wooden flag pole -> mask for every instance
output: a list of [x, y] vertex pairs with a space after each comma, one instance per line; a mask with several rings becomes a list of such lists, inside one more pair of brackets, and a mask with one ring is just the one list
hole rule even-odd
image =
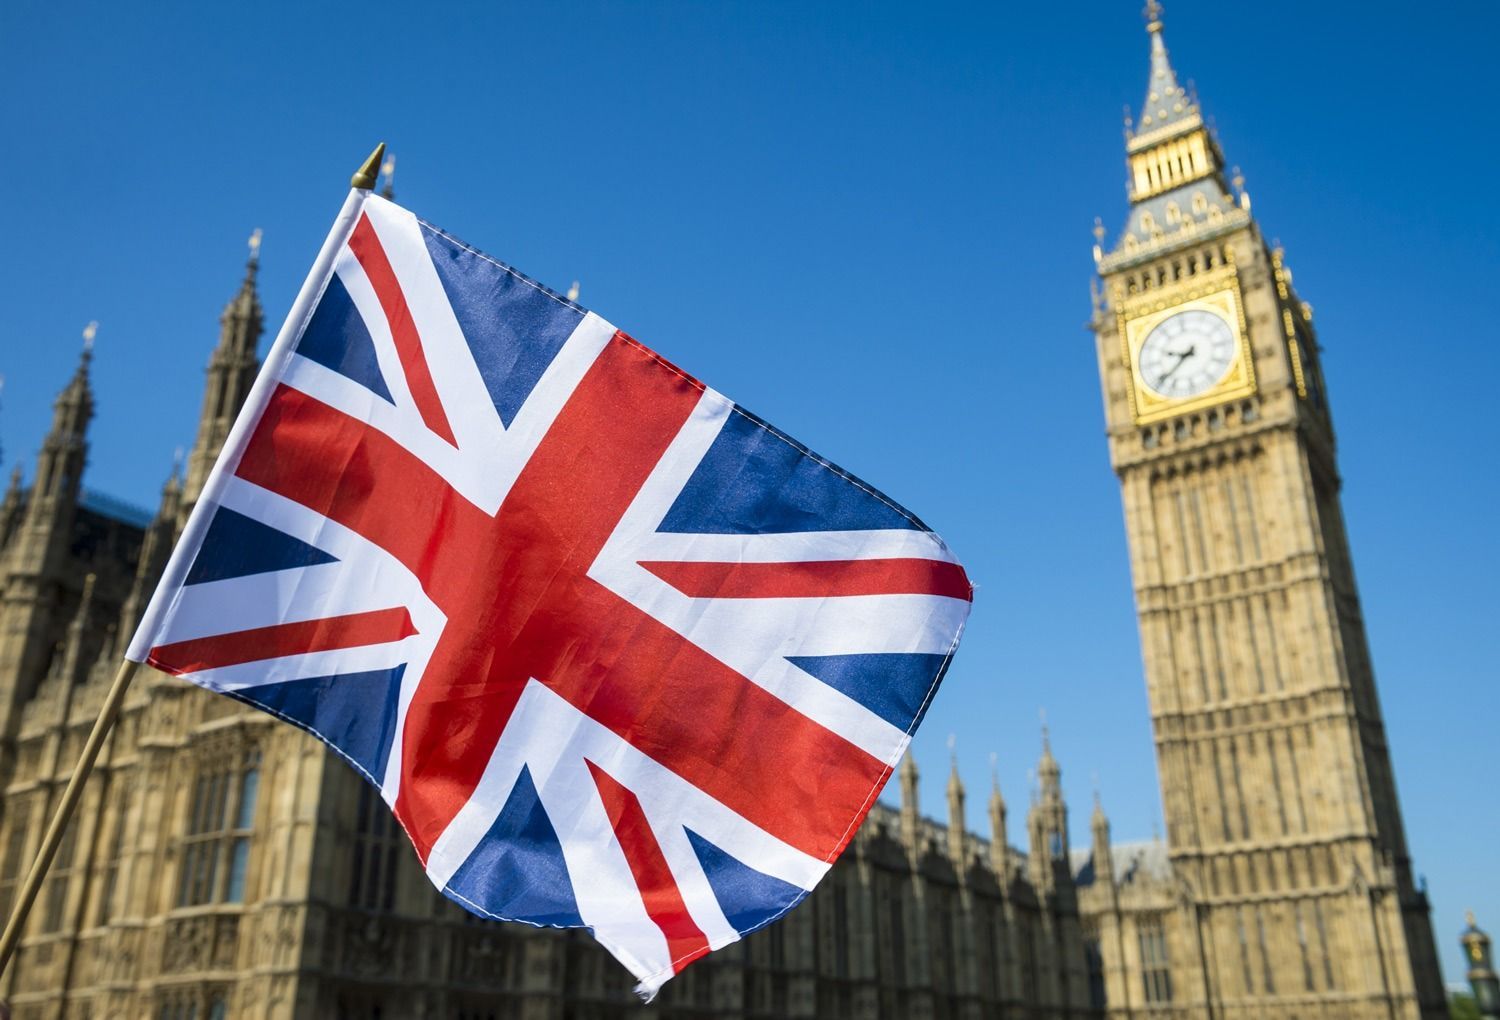
[[4, 973], [13, 956], [31, 909], [60, 844], [65, 830], [78, 802], [99, 753], [117, 718], [126, 693], [140, 664], [129, 660], [123, 660], [119, 669], [43, 839], [36, 858], [22, 886], [8, 923], [0, 940], [0, 974]]

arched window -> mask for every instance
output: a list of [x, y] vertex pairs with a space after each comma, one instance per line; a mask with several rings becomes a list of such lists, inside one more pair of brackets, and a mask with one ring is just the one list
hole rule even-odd
[[244, 896], [259, 776], [259, 751], [251, 749], [238, 764], [227, 768], [210, 766], [199, 775], [193, 789], [187, 831], [182, 840], [178, 906], [185, 906], [219, 902], [241, 902]]

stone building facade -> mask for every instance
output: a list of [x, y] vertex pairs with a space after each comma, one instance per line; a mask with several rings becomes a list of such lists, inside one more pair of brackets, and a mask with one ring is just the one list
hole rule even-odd
[[[481, 921], [433, 890], [408, 843], [371, 787], [321, 743], [258, 710], [142, 668], [42, 891], [16, 961], [0, 982], [17, 1020], [336, 1018], [343, 1020], [661, 1017], [1078, 1018], [1096, 1015], [1090, 1008], [1059, 771], [1048, 750], [1039, 766], [1043, 795], [1031, 812], [1029, 854], [1005, 844], [1005, 803], [991, 794], [992, 840], [930, 821], [918, 812], [916, 767], [908, 758], [900, 773], [902, 807], [879, 806], [815, 894], [782, 921], [684, 970], [649, 1008], [637, 1003], [629, 976], [584, 934]], [[0, 506], [0, 913], [8, 910], [145, 604], [254, 377], [262, 321], [253, 256], [243, 283], [225, 310], [208, 370], [198, 437], [182, 472], [172, 471], [154, 517], [106, 499], [82, 487], [93, 408], [88, 351], [61, 395], [30, 486], [17, 469]], [[964, 792], [955, 772], [949, 784], [949, 816], [962, 819]]]
[[1120, 478], [1166, 821], [1166, 852], [1133, 857], [1109, 846], [1107, 824], [1099, 816], [1080, 901], [1110, 1015], [1272, 1018], [1435, 1018], [1447, 1015], [1425, 897], [1413, 880], [1340, 504], [1335, 439], [1311, 307], [1296, 294], [1282, 251], [1266, 243], [1237, 174], [1229, 181], [1218, 140], [1204, 123], [1196, 96], [1179, 84], [1163, 42], [1160, 7], [1148, 5], [1151, 62], [1146, 102], [1126, 135], [1132, 209], [1116, 245], [1095, 250], [1100, 281], [1093, 316], [1112, 464]]

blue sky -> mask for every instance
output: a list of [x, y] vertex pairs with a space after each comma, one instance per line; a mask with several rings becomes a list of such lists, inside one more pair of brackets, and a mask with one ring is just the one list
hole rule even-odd
[[[1117, 485], [1107, 459], [1088, 311], [1093, 216], [1117, 230], [1125, 212], [1121, 111], [1145, 93], [1148, 42], [1133, 0], [1087, 4], [687, 3], [453, 4], [422, 10], [370, 5], [47, 4], [17, 1], [0, 10], [0, 181], [9, 243], [0, 248], [0, 437], [6, 465], [33, 457], [88, 320], [100, 320], [90, 486], [150, 506], [178, 445], [190, 445], [218, 314], [240, 279], [249, 231], [264, 227], [262, 293], [273, 333], [341, 199], [348, 175], [379, 138], [398, 154], [397, 197], [422, 215], [559, 289], [580, 278], [584, 304], [909, 506], [951, 541], [980, 587], [969, 635], [916, 743], [926, 809], [941, 818], [949, 732], [970, 790], [969, 824], [980, 826], [993, 751], [1018, 843], [1044, 707], [1073, 808], [1074, 843], [1084, 842], [1094, 775], [1120, 840], [1152, 836], [1160, 810]], [[1268, 1], [1248, 7], [1178, 2], [1166, 11], [1166, 38], [1180, 77], [1193, 79], [1231, 162], [1243, 167], [1265, 233], [1283, 242], [1301, 294], [1315, 305], [1339, 440], [1347, 518], [1413, 856], [1430, 883], [1447, 980], [1462, 980], [1456, 938], [1466, 906], [1500, 930], [1495, 730], [1500, 713], [1494, 661], [1497, 473], [1490, 419], [1500, 360], [1492, 302], [1500, 245], [1491, 176], [1499, 151], [1491, 43], [1500, 27], [1493, 5], [1366, 3], [1352, 22], [1345, 6]]]

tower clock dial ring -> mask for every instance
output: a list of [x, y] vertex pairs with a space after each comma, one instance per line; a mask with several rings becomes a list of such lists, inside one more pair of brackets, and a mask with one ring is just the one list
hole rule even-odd
[[1191, 308], [1170, 316], [1156, 325], [1141, 344], [1138, 363], [1140, 378], [1156, 395], [1173, 400], [1194, 397], [1211, 389], [1225, 377], [1235, 359], [1237, 343], [1236, 330], [1224, 317], [1202, 308]]

